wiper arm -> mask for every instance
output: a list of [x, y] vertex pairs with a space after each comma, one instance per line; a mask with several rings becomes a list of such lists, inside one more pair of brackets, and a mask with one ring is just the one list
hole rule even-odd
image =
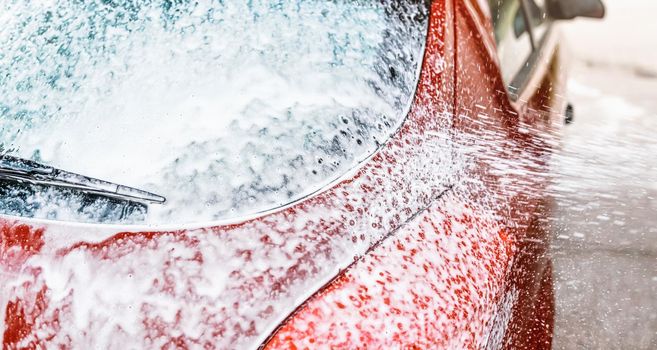
[[62, 170], [33, 161], [21, 158], [0, 154], [0, 180], [31, 184], [36, 185], [69, 189], [80, 191], [84, 193], [92, 194], [124, 200], [157, 204], [162, 204], [166, 202], [166, 198], [156, 194], [142, 190]]

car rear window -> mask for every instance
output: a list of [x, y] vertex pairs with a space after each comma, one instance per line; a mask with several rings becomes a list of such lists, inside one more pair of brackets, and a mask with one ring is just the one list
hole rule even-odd
[[20, 198], [4, 193], [0, 212], [62, 220], [93, 221], [144, 221], [150, 223], [195, 222], [239, 216], [284, 205], [321, 188], [366, 158], [397, 129], [414, 93], [427, 27], [428, 6], [426, 1], [120, 1], [8, 1], [0, 14], [0, 147], [7, 153], [86, 175], [152, 191], [167, 197], [167, 204], [152, 206], [132, 218], [99, 215], [94, 208], [81, 210], [71, 203], [70, 193], [64, 201], [37, 194]]

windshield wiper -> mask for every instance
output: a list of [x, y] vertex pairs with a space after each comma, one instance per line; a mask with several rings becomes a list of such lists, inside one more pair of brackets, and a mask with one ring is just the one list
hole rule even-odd
[[123, 200], [156, 204], [162, 204], [166, 202], [166, 198], [156, 194], [142, 190], [62, 170], [33, 161], [4, 154], [0, 154], [0, 180], [38, 185], [48, 187], [54, 187], [74, 190], [86, 193]]

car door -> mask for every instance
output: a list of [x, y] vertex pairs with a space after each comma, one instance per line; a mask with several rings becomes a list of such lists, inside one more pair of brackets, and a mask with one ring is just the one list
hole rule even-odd
[[561, 61], [557, 44], [557, 34], [542, 8], [543, 3], [532, 0], [505, 0], [475, 1], [465, 0], [457, 2], [455, 19], [456, 33], [456, 110], [454, 123], [455, 137], [460, 145], [458, 157], [463, 162], [463, 195], [493, 211], [502, 226], [508, 228], [513, 238], [513, 265], [507, 280], [506, 293], [514, 293], [512, 321], [505, 337], [505, 346], [515, 348], [536, 348], [549, 347], [553, 324], [553, 297], [551, 283], [551, 262], [547, 254], [548, 236], [543, 226], [549, 207], [546, 192], [549, 181], [549, 161], [559, 143], [556, 136], [563, 123], [561, 112], [564, 103], [560, 96], [564, 80], [560, 70]]

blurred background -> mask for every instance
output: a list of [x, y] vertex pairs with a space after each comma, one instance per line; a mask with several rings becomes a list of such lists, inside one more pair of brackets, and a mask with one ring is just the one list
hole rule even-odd
[[571, 60], [569, 73], [568, 98], [575, 106], [575, 122], [566, 128], [563, 153], [556, 159], [556, 179], [553, 192], [556, 199], [556, 207], [552, 215], [553, 249], [555, 268], [557, 311], [555, 349], [657, 349], [657, 20], [657, 1], [643, 0], [606, 0], [607, 16], [604, 21], [579, 20], [563, 25], [562, 29]]

